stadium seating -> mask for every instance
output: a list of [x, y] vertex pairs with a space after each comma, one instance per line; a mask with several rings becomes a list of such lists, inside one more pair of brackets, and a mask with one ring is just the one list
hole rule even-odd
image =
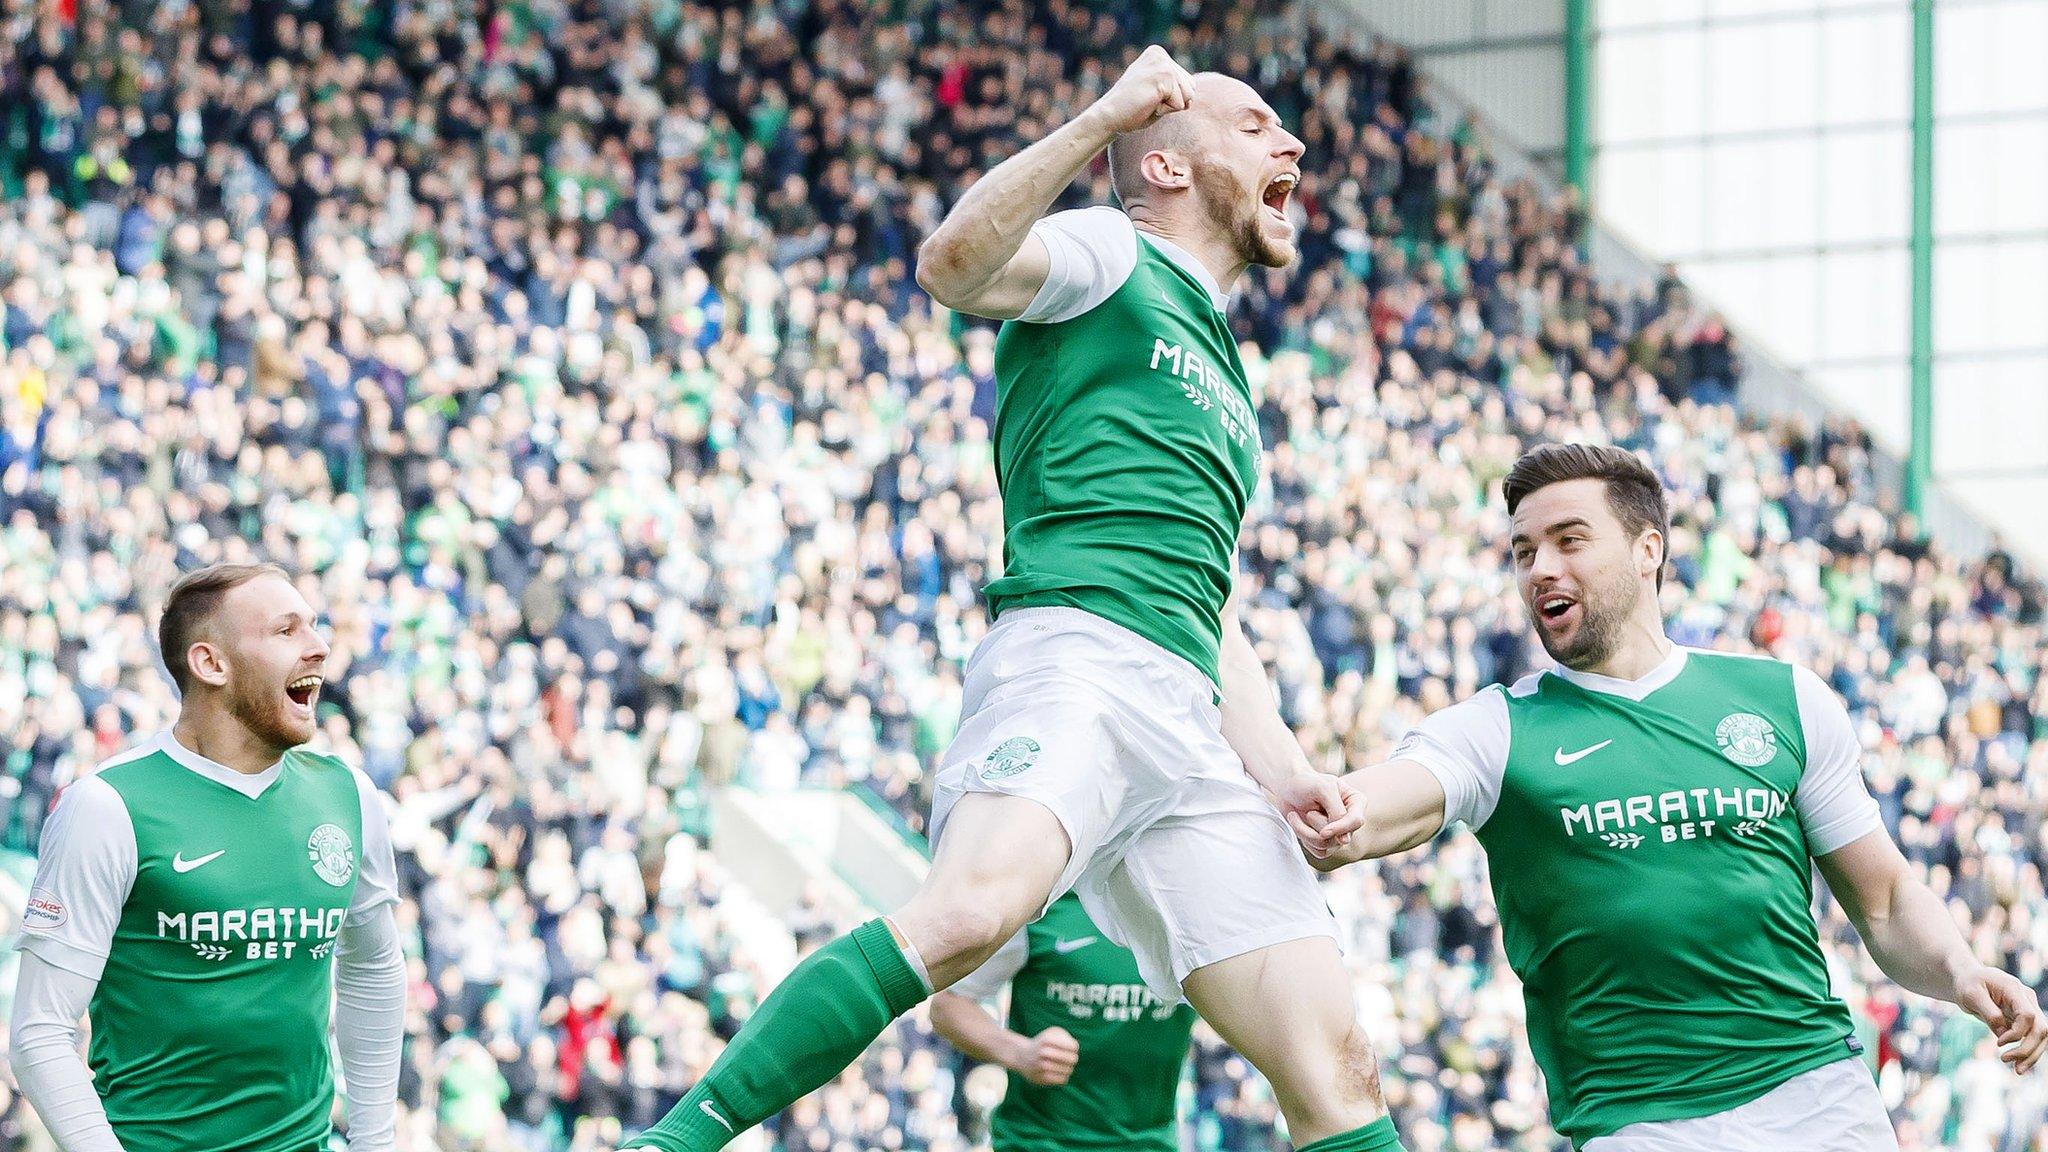
[[[1501, 179], [1466, 125], [1435, 110], [1397, 48], [1306, 30], [1299, 11], [1262, 4], [829, 0], [371, 4], [358, 1], [0, 4], [0, 843], [27, 854], [58, 790], [172, 714], [174, 698], [150, 656], [154, 603], [181, 567], [265, 555], [298, 568], [335, 637], [322, 738], [391, 792], [415, 1005], [401, 1093], [412, 1148], [556, 1150], [648, 1124], [676, 1100], [794, 957], [840, 928], [816, 901], [774, 916], [705, 851], [709, 789], [856, 788], [920, 828], [935, 758], [958, 723], [961, 663], [986, 623], [976, 592], [1000, 558], [989, 331], [933, 309], [910, 279], [915, 246], [976, 174], [1086, 105], [1144, 37], [1255, 82], [1305, 142], [1301, 267], [1251, 276], [1233, 306], [1272, 468], [1244, 554], [1259, 594], [1249, 620], [1303, 744], [1330, 769], [1379, 758], [1423, 714], [1536, 665], [1507, 571], [1498, 481], [1521, 448], [1541, 440], [1606, 440], [1649, 452], [1677, 497], [1669, 613], [1683, 643], [1769, 652], [1814, 666], [1849, 702], [1866, 740], [1870, 783], [1905, 850], [1974, 921], [1977, 950], [2040, 985], [2048, 949], [2048, 675], [2041, 585], [2003, 552], [1963, 560], [1926, 541], [1878, 481], [1858, 429], [1756, 423], [1729, 405], [1742, 348], [1675, 280], [1604, 291], [1584, 266], [1576, 202]], [[1461, 831], [1416, 854], [1330, 880], [1399, 1125], [1414, 1150], [1554, 1149], [1474, 841]], [[1981, 1026], [1889, 987], [1829, 904], [1822, 931], [1908, 1149], [2037, 1149], [2048, 1089], [2002, 1072]], [[915, 1017], [777, 1127], [785, 1149], [975, 1148], [1001, 1080], [966, 1068]], [[1264, 1086], [1209, 1037], [1188, 1102], [1199, 1148], [1284, 1148]], [[0, 1142], [35, 1124], [1, 1088]], [[1100, 167], [1065, 202], [1108, 202]]]

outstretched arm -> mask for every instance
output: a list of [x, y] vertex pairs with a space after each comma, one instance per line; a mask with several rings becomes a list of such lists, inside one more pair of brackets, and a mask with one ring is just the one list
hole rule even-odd
[[1413, 760], [1397, 759], [1345, 775], [1342, 782], [1362, 797], [1364, 815], [1363, 824], [1347, 843], [1323, 856], [1310, 855], [1312, 865], [1325, 872], [1362, 859], [1375, 859], [1411, 849], [1432, 840], [1446, 823], [1446, 792], [1435, 774]]
[[1144, 127], [1169, 112], [1186, 108], [1192, 96], [1192, 80], [1162, 47], [1148, 47], [1109, 91], [1073, 120], [988, 172], [973, 184], [918, 252], [916, 281], [935, 300], [949, 308], [995, 319], [1010, 319], [1023, 314], [1048, 278], [1051, 263], [1045, 243], [1031, 235], [1031, 226], [1047, 212], [1059, 195], [1117, 135]]
[[2002, 1059], [2020, 1073], [2030, 1071], [2048, 1045], [2048, 1022], [2033, 990], [2015, 977], [1978, 961], [1941, 900], [1914, 872], [1885, 831], [1880, 829], [1816, 860], [1830, 888], [1859, 931], [1868, 950], [1888, 977], [1914, 992], [1954, 1003], [1987, 1024], [2003, 1048]]

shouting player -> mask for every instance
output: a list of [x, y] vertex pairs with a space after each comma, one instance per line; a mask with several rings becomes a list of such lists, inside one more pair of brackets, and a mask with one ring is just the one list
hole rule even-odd
[[[346, 1081], [350, 1146], [359, 1152], [393, 1148], [405, 975], [393, 914], [395, 868], [381, 803], [366, 776], [331, 758], [298, 750], [315, 733], [315, 709], [328, 647], [304, 598], [276, 566], [220, 564], [189, 573], [169, 591], [158, 634], [162, 653], [182, 696], [176, 725], [66, 788], [44, 831], [25, 922], [22, 960], [12, 1018], [12, 1066], [22, 1090], [65, 1152], [302, 1152], [327, 1146], [334, 1091], [329, 1058], [330, 1023]], [[90, 1073], [77, 1054], [77, 1020], [90, 1013]]]
[[[979, 179], [920, 251], [918, 280], [939, 303], [1007, 321], [998, 337], [995, 449], [1005, 514], [1005, 574], [985, 590], [996, 621], [967, 667], [962, 726], [940, 769], [933, 821], [937, 857], [922, 889], [899, 911], [821, 949], [790, 973], [670, 1116], [630, 1141], [674, 1152], [709, 1152], [840, 1072], [899, 1014], [978, 967], [1061, 894], [1073, 889], [1104, 932], [1132, 950], [1145, 983], [1164, 1004], [1186, 999], [1271, 1081], [1295, 1141], [1319, 1152], [1362, 1152], [1397, 1147], [1336, 940], [1336, 925], [1296, 842], [1327, 852], [1363, 819], [1363, 802], [1311, 766], [1285, 723], [1231, 598], [1236, 542], [1260, 474], [1254, 403], [1225, 314], [1227, 292], [1249, 266], [1284, 267], [1296, 254], [1288, 208], [1303, 148], [1254, 89], [1222, 74], [1190, 75], [1154, 46], [1084, 113]], [[1040, 217], [1105, 146], [1120, 210], [1103, 207]]]
[[[1175, 1113], [1178, 1089], [1196, 1015], [1188, 1005], [1161, 1001], [1145, 987], [1132, 954], [1104, 937], [1072, 892], [1056, 900], [1046, 914], [1004, 945], [989, 962], [932, 1000], [931, 1021], [936, 1032], [973, 1058], [1005, 1067], [1010, 1072], [1007, 1093], [995, 1111], [990, 1136], [994, 1152], [1179, 1152]], [[1008, 988], [1007, 1028], [982, 1008]]]
[[2032, 989], [1975, 958], [1941, 900], [1918, 878], [1887, 835], [1860, 773], [1860, 745], [1846, 710], [1817, 674], [1773, 660], [1684, 649], [1666, 638], [1657, 601], [1668, 536], [1665, 495], [1654, 472], [1620, 448], [1551, 445], [1527, 453], [1505, 479], [1514, 571], [1542, 643], [1559, 666], [1433, 714], [1397, 748], [1392, 760], [1352, 777], [1372, 799], [1365, 828], [1318, 866], [1401, 851], [1429, 840], [1449, 821], [1465, 821], [1486, 849], [1509, 962], [1524, 984], [1530, 1047], [1547, 1080], [1553, 1126], [1585, 1152], [1720, 1152], [1727, 1149], [1890, 1152], [1898, 1147], [1842, 1002], [1833, 996], [1810, 905], [1815, 862], [1886, 975], [1918, 993], [1953, 1002], [1991, 1026], [2016, 1071], [2031, 1069], [2048, 1043], [2048, 1026]]

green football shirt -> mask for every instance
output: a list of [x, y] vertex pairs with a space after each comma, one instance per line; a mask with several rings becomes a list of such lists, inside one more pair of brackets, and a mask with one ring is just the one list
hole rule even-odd
[[1563, 670], [1539, 673], [1437, 713], [1404, 740], [1395, 757], [1423, 763], [1445, 787], [1447, 819], [1468, 823], [1485, 848], [1508, 961], [1524, 983], [1530, 1048], [1547, 1081], [1552, 1124], [1580, 1143], [1633, 1123], [1709, 1116], [1747, 1103], [1801, 1073], [1858, 1052], [1848, 1008], [1833, 995], [1811, 910], [1813, 859], [1883, 827], [1859, 771], [1860, 747], [1843, 705], [1814, 673], [1774, 661], [1676, 648], [1655, 671], [1633, 683]]
[[1177, 1152], [1176, 1096], [1196, 1015], [1187, 1004], [1164, 1005], [1145, 987], [1133, 955], [1104, 936], [1084, 910], [1078, 897], [1070, 893], [1054, 903], [1043, 917], [1012, 939], [993, 959], [951, 989], [961, 995], [991, 1003], [1006, 984], [1009, 990], [1008, 1028], [1029, 1037], [1058, 1025], [1074, 1037], [1080, 1056], [1067, 1085], [1043, 1088], [1011, 1072], [1006, 1095], [992, 1119], [994, 1152], [1058, 1152], [1070, 1149], [1133, 1149], [1142, 1152]]
[[295, 749], [263, 774], [244, 775], [196, 755], [166, 733], [67, 788], [46, 826], [22, 946], [52, 966], [98, 982], [87, 1012], [93, 1028], [88, 1061], [114, 1133], [129, 1152], [299, 1152], [325, 1144], [333, 1095], [329, 1042], [335, 944], [343, 925], [396, 898], [393, 859], [381, 807], [367, 778], [331, 757]]
[[1001, 327], [996, 344], [995, 460], [1005, 517], [1004, 574], [985, 589], [995, 616], [1013, 607], [1056, 605], [1083, 609], [1128, 628], [1217, 678], [1221, 612], [1230, 592], [1236, 540], [1258, 480], [1260, 450], [1252, 394], [1212, 276], [1178, 247], [1138, 231], [1119, 210], [1093, 208], [1050, 216], [1034, 227], [1052, 255], [1052, 273], [1029, 311]]

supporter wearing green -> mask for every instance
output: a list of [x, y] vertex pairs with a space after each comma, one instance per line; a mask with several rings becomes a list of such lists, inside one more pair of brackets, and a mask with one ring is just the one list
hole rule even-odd
[[[907, 905], [814, 952], [775, 989], [675, 1110], [627, 1143], [677, 1152], [711, 1152], [839, 1073], [900, 1013], [976, 969], [1059, 897], [1073, 890], [1105, 936], [1130, 949], [1142, 983], [1162, 1005], [1187, 1000], [1271, 1082], [1291, 1132], [1316, 1152], [1374, 1152], [1399, 1146], [1379, 1093], [1375, 1055], [1359, 1030], [1334, 920], [1301, 853], [1332, 850], [1363, 821], [1364, 799], [1314, 768], [1280, 716], [1269, 677], [1237, 614], [1234, 549], [1260, 475], [1252, 395], [1227, 322], [1228, 290], [1250, 267], [1284, 268], [1297, 257], [1290, 206], [1304, 146], [1251, 86], [1215, 72], [1191, 76], [1155, 45], [1082, 114], [978, 179], [919, 251], [918, 283], [946, 308], [1006, 321], [997, 341], [996, 469], [1005, 511], [1005, 574], [987, 588], [996, 621], [966, 666], [960, 727], [935, 776], [933, 869]], [[1106, 147], [1118, 206], [1047, 214], [1061, 193]]]
[[1515, 573], [1542, 643], [1559, 666], [1433, 714], [1383, 763], [1353, 777], [1375, 801], [1363, 832], [1320, 866], [1407, 850], [1461, 820], [1485, 846], [1509, 964], [1524, 982], [1530, 1047], [1546, 1078], [1553, 1125], [1585, 1152], [1703, 1152], [1731, 1148], [1798, 1148], [1812, 1152], [1875, 1152], [1897, 1148], [1846, 1008], [1832, 993], [1810, 906], [1815, 863], [1886, 974], [1914, 991], [1954, 1002], [1991, 1026], [2016, 1071], [2031, 1069], [2048, 1037], [2033, 990], [1975, 959], [1945, 908], [1892, 845], [1860, 774], [1861, 746], [1845, 708], [1815, 673], [1774, 660], [1684, 649], [1665, 638], [1658, 603], [1668, 522], [1661, 484], [1647, 466], [1622, 449], [1547, 445], [1524, 456], [1504, 482]]
[[[993, 1116], [991, 1139], [995, 1152], [1129, 1149], [1138, 1152], [1177, 1152], [1180, 1146], [1175, 1113], [1178, 1090], [1196, 1016], [1191, 1007], [1161, 1002], [1144, 984], [1133, 955], [1105, 937], [1075, 896], [1069, 893], [971, 975], [932, 999], [933, 1028], [972, 1058], [1001, 1065], [1009, 1071], [1007, 1093]], [[982, 1005], [993, 1003], [1008, 989], [1007, 1026], [997, 1022]]]
[[[174, 588], [164, 608], [163, 648], [184, 696], [178, 724], [67, 788], [46, 829], [24, 929], [24, 964], [13, 1017], [13, 1063], [23, 1089], [66, 1152], [304, 1152], [327, 1141], [334, 1091], [328, 1036], [333, 1024], [348, 1082], [350, 1147], [370, 1151], [392, 1148], [405, 975], [392, 916], [396, 875], [381, 803], [366, 777], [341, 762], [296, 747], [310, 737], [326, 646], [303, 599], [279, 570], [268, 566], [223, 565], [193, 573]], [[79, 1013], [91, 1017], [90, 1079], [74, 1050]]]

